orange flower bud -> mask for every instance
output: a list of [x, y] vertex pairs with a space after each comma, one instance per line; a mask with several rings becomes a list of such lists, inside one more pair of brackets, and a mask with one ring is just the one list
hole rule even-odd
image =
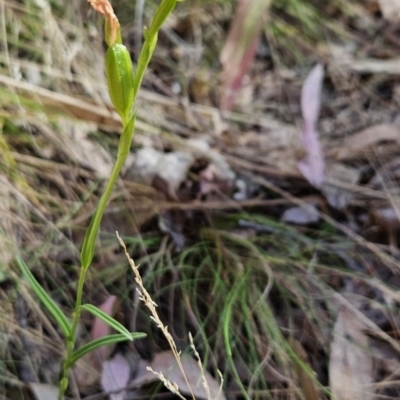
[[107, 0], [88, 0], [93, 9], [102, 14], [106, 17], [105, 39], [109, 47], [110, 47], [117, 43], [122, 43], [120, 31], [120, 26], [119, 22], [109, 1]]

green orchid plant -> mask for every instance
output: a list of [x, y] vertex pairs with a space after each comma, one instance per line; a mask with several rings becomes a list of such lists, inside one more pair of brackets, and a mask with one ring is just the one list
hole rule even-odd
[[[72, 312], [72, 318], [68, 318], [59, 307], [39, 284], [29, 269], [21, 258], [17, 258], [17, 262], [25, 278], [42, 303], [58, 324], [65, 338], [65, 356], [62, 363], [59, 394], [58, 399], [62, 400], [69, 384], [69, 376], [71, 369], [76, 361], [86, 354], [101, 346], [127, 340], [133, 340], [144, 337], [145, 333], [131, 333], [123, 325], [95, 306], [88, 304], [82, 304], [83, 292], [86, 274], [92, 262], [97, 238], [101, 221], [115, 184], [129, 152], [134, 132], [136, 115], [134, 105], [146, 70], [153, 54], [157, 42], [159, 30], [167, 17], [175, 8], [177, 0], [162, 0], [153, 18], [149, 28], [144, 29], [144, 41], [137, 64], [136, 73], [134, 73], [129, 51], [122, 43], [120, 25], [111, 5], [108, 0], [88, 0], [92, 7], [105, 16], [105, 40], [108, 46], [106, 57], [106, 73], [109, 92], [111, 100], [122, 121], [122, 133], [120, 138], [116, 160], [103, 194], [96, 208], [86, 232], [80, 255], [81, 267], [76, 296], [75, 308]], [[77, 331], [82, 311], [86, 311], [101, 319], [119, 333], [114, 334], [92, 341], [76, 349]]]

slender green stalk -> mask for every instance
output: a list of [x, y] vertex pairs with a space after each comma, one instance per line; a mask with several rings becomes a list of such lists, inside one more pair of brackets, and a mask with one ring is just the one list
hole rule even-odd
[[86, 276], [87, 269], [81, 268], [77, 291], [76, 304], [74, 314], [73, 312], [72, 327], [70, 336], [66, 338], [66, 353], [64, 361], [62, 367], [62, 375], [60, 381], [60, 388], [59, 393], [58, 400], [63, 400], [65, 391], [68, 386], [68, 378], [71, 367], [69, 360], [71, 359], [74, 351], [76, 338], [76, 333], [78, 325], [80, 318], [81, 312], [78, 308], [82, 302], [82, 297], [84, 284]]
[[[162, 24], [175, 7], [177, 0], [162, 0], [160, 5], [156, 12], [149, 29], [145, 29], [145, 40], [139, 57], [136, 76], [133, 73], [133, 68], [129, 52], [122, 42], [119, 22], [108, 0], [88, 0], [94, 9], [106, 16], [105, 37], [108, 48], [106, 55], [106, 71], [108, 87], [111, 100], [122, 121], [123, 129], [119, 142], [117, 157], [103, 194], [92, 217], [85, 235], [81, 251], [81, 266], [76, 296], [75, 307], [72, 314], [72, 322], [68, 318], [41, 286], [22, 259], [17, 258], [17, 263], [22, 273], [42, 303], [55, 319], [63, 332], [65, 339], [65, 356], [62, 367], [58, 400], [62, 400], [69, 384], [69, 373], [74, 363], [82, 356], [102, 345], [119, 342], [123, 340], [136, 340], [146, 334], [129, 332], [125, 327], [113, 318], [96, 307], [89, 304], [82, 304], [84, 286], [87, 272], [93, 259], [96, 242], [102, 218], [122, 168], [129, 153], [133, 137], [136, 117], [133, 107], [145, 73], [157, 43], [158, 32]], [[102, 320], [119, 333], [92, 341], [78, 349], [75, 349], [77, 332], [81, 314], [84, 309]]]
[[66, 355], [63, 363], [62, 374], [60, 381], [60, 388], [58, 400], [62, 400], [64, 396], [65, 391], [68, 386], [68, 378], [71, 367], [70, 361], [75, 349], [76, 337], [76, 333], [81, 314], [80, 306], [82, 305], [83, 290], [87, 271], [93, 258], [94, 250], [94, 246], [102, 218], [116, 182], [127, 157], [133, 135], [135, 114], [124, 128], [120, 141], [117, 158], [104, 192], [99, 202], [88, 229], [85, 238], [81, 253], [82, 266], [81, 266], [76, 298], [75, 308], [72, 319], [72, 327], [70, 337], [66, 338]]
[[[157, 42], [159, 29], [168, 16], [176, 6], [176, 0], [163, 0], [157, 10], [149, 29], [145, 29], [145, 40], [139, 57], [136, 75], [134, 78], [129, 52], [122, 43], [119, 23], [108, 0], [94, 2], [90, 0], [89, 1], [95, 9], [105, 15], [106, 19], [105, 29], [106, 41], [109, 47], [106, 56], [106, 68], [108, 87], [111, 99], [116, 110], [120, 115], [123, 125], [123, 130], [119, 142], [117, 158], [104, 192], [100, 200], [86, 232], [81, 252], [81, 267], [76, 297], [75, 309], [72, 315], [72, 325], [70, 333], [66, 338], [66, 352], [62, 370], [58, 400], [62, 400], [68, 385], [69, 373], [73, 363], [77, 329], [83, 307], [82, 302], [84, 286], [87, 271], [92, 261], [100, 225], [104, 212], [109, 201], [114, 187], [129, 152], [134, 132], [136, 113], [131, 113], [146, 70], [154, 51]], [[115, 340], [120, 340], [119, 335], [115, 335]]]
[[87, 269], [90, 265], [93, 258], [95, 244], [103, 214], [110, 198], [115, 184], [129, 152], [134, 130], [135, 114], [125, 127], [120, 139], [117, 158], [104, 192], [99, 202], [91, 221], [85, 236], [81, 252], [81, 257], [82, 269]]

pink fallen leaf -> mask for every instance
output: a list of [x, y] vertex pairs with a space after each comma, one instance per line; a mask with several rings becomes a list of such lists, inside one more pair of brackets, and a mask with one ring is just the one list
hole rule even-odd
[[[91, 337], [93, 340], [101, 338], [110, 334], [110, 329], [109, 325], [99, 318], [97, 316], [94, 320], [91, 331]], [[115, 303], [117, 297], [112, 295], [107, 298], [105, 302], [100, 305], [99, 308], [108, 315], [112, 316]], [[98, 348], [93, 352], [98, 360], [102, 363], [106, 360], [107, 354], [107, 346], [103, 346]]]
[[126, 386], [129, 380], [130, 374], [130, 367], [128, 361], [118, 352], [113, 358], [108, 361], [104, 361], [103, 368], [101, 378], [101, 383], [102, 389], [106, 392], [119, 391], [118, 393], [114, 393], [109, 395], [109, 400], [123, 400], [125, 396], [125, 390], [123, 390]]
[[241, 87], [243, 79], [253, 62], [259, 41], [261, 29], [265, 11], [269, 7], [271, 0], [239, 0], [237, 8], [225, 43], [220, 55], [220, 60], [223, 67], [223, 82], [222, 89], [221, 108], [229, 110], [233, 107], [235, 95]]
[[[88, 353], [78, 360], [74, 368], [79, 388], [83, 388], [91, 385], [98, 380], [104, 361], [106, 361], [108, 355], [112, 349], [111, 345], [100, 347], [89, 353]], [[90, 335], [93, 340], [106, 336], [110, 334], [110, 327], [105, 322], [98, 318], [95, 318], [91, 330]], [[112, 316], [116, 298], [116, 296], [109, 296], [104, 303], [99, 306], [100, 309], [109, 315]]]
[[297, 163], [297, 165], [300, 171], [310, 184], [319, 189], [324, 181], [324, 176], [325, 162], [316, 126], [317, 124], [320, 108], [321, 100], [322, 84], [324, 76], [324, 69], [321, 64], [317, 64], [311, 71], [303, 84], [301, 96], [301, 107], [304, 124], [300, 137], [301, 141], [306, 152], [305, 158]]

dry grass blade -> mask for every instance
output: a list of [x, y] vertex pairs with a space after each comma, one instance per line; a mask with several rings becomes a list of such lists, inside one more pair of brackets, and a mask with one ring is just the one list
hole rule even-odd
[[[297, 363], [295, 367], [300, 385], [302, 391], [305, 399], [310, 400], [319, 400], [319, 398], [315, 384], [314, 380], [309, 376], [301, 365]], [[291, 342], [292, 347], [296, 354], [303, 363], [307, 365], [308, 364], [307, 355], [305, 350], [299, 341], [294, 338]]]
[[193, 338], [191, 333], [189, 331], [189, 335], [190, 345], [193, 351], [198, 363], [199, 368], [201, 372], [201, 376], [203, 384], [203, 386], [207, 394], [207, 398], [210, 400], [218, 400], [220, 397], [222, 392], [223, 382], [224, 382], [222, 374], [219, 370], [217, 371], [220, 379], [220, 384], [218, 392], [215, 398], [212, 398], [210, 388], [206, 377], [204, 372], [204, 368], [199, 354], [194, 344]]

